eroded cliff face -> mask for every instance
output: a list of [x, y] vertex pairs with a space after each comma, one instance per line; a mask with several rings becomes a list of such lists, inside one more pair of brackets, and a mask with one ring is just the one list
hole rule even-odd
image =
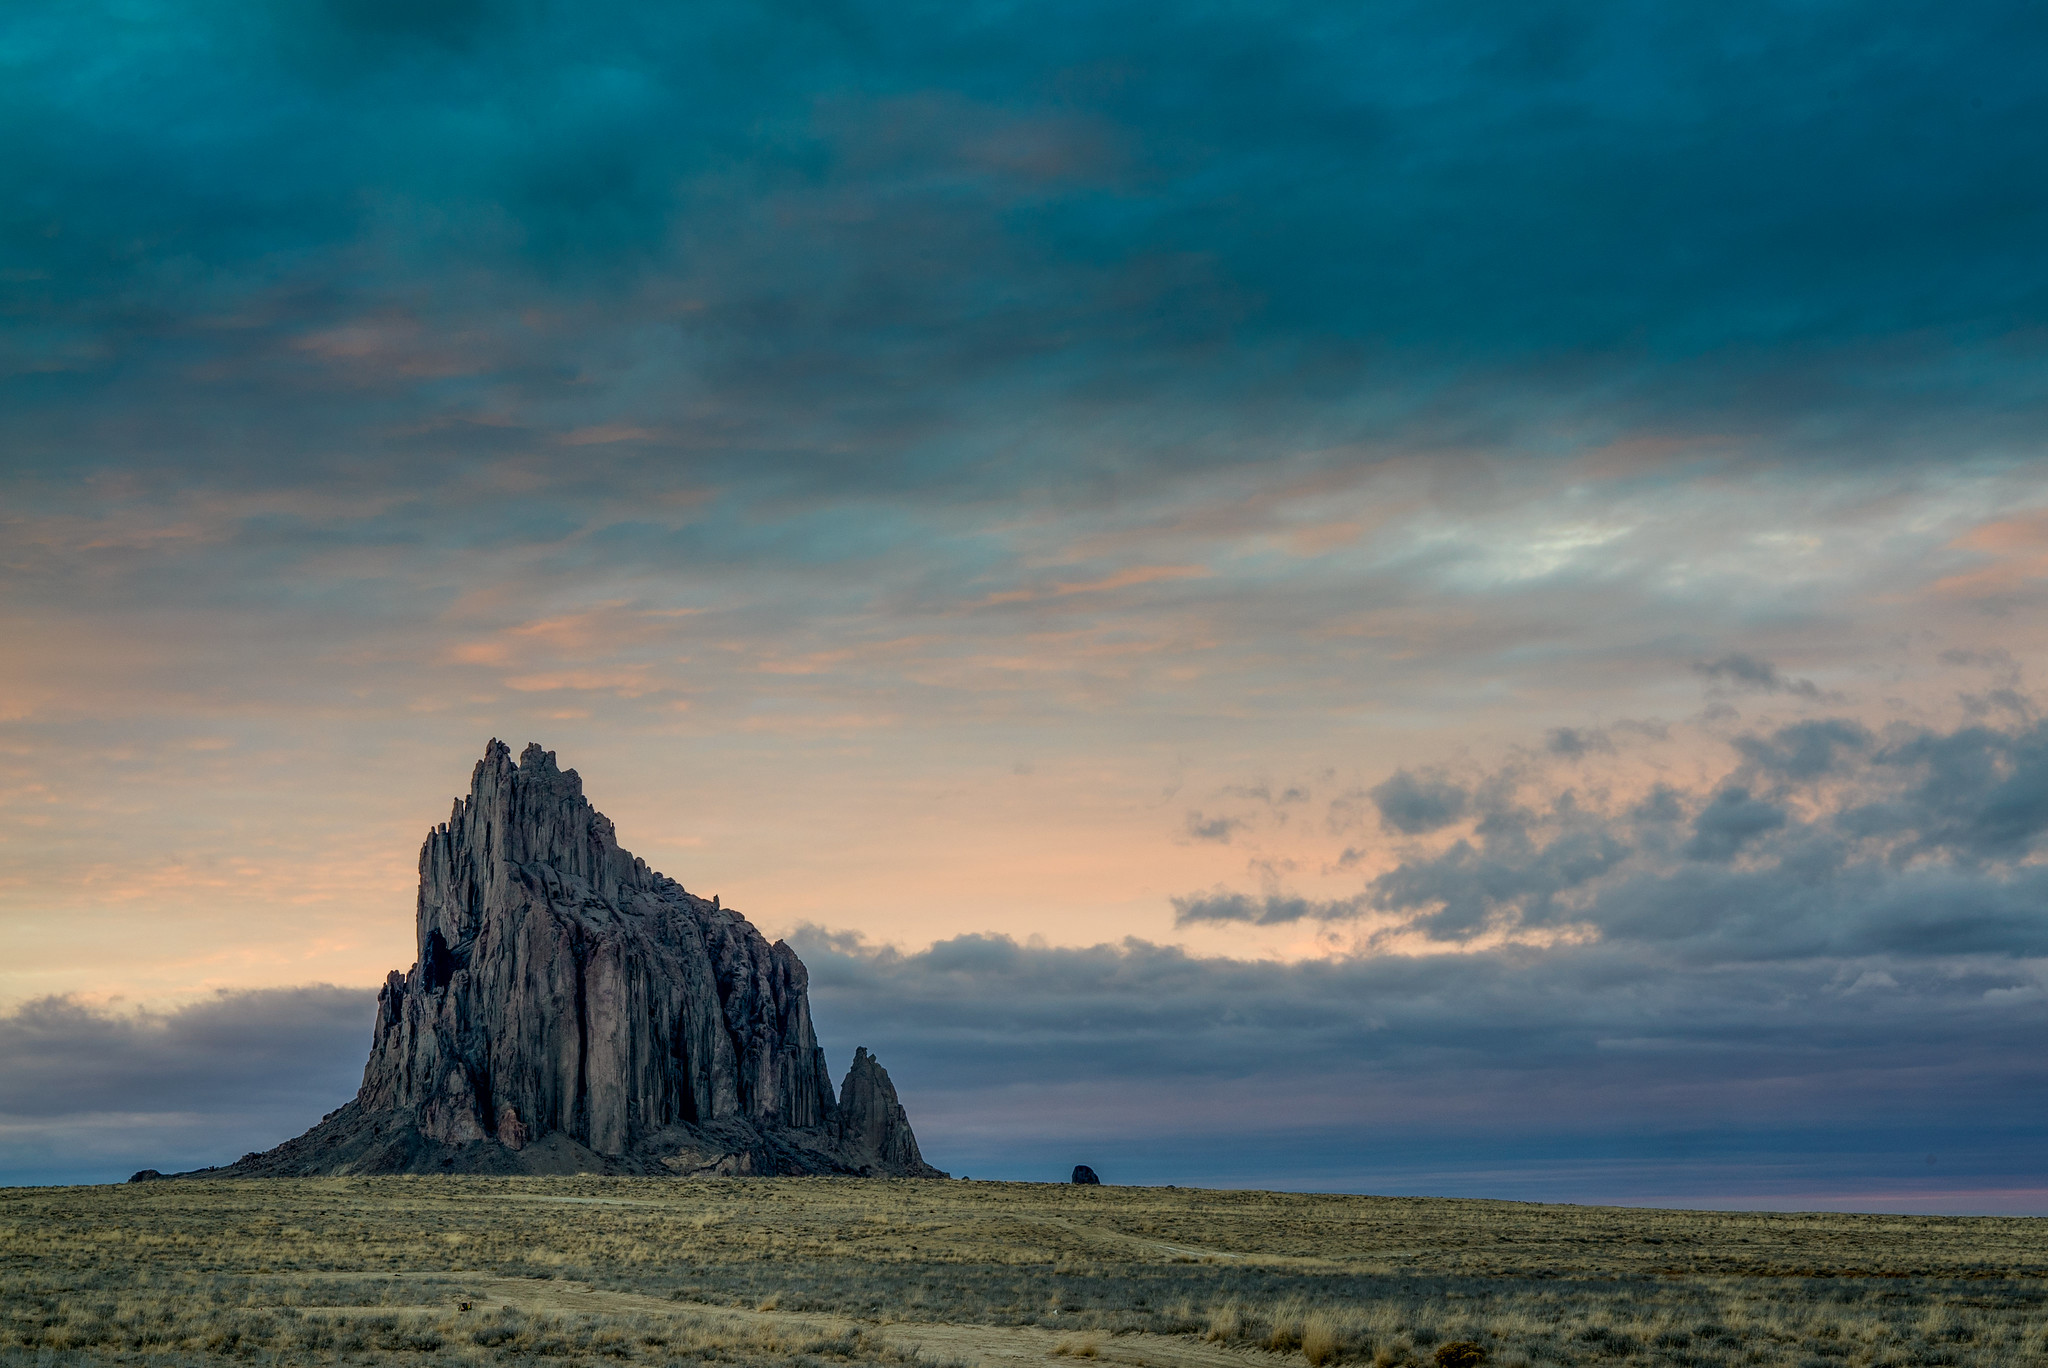
[[372, 1048], [359, 1097], [299, 1140], [230, 1167], [268, 1173], [412, 1171], [831, 1172], [941, 1176], [923, 1162], [887, 1075], [864, 1049], [857, 1052], [841, 1107], [811, 1025], [805, 967], [785, 943], [769, 944], [745, 918], [690, 893], [620, 848], [611, 823], [584, 798], [580, 777], [535, 744], [514, 759], [495, 739], [473, 772], [470, 790], [421, 848], [416, 965], [389, 977], [380, 994]]

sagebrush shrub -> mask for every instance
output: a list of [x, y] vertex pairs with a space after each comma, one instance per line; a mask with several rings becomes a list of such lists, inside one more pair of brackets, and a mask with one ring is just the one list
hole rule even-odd
[[1471, 1341], [1460, 1340], [1448, 1342], [1439, 1346], [1434, 1353], [1435, 1368], [1476, 1368], [1487, 1360], [1487, 1352], [1483, 1346]]

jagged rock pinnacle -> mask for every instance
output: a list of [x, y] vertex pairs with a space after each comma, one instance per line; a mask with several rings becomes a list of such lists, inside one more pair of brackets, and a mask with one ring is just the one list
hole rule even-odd
[[836, 1096], [809, 1016], [807, 970], [786, 943], [770, 944], [739, 914], [691, 893], [620, 848], [612, 824], [585, 799], [579, 774], [533, 743], [513, 762], [509, 746], [493, 738], [446, 822], [431, 829], [420, 852], [416, 963], [406, 974], [391, 973], [380, 993], [371, 1055], [358, 1097], [300, 1138], [212, 1173], [530, 1172], [813, 1173], [944, 1176], [924, 1163], [888, 1075], [864, 1048], [857, 1051], [842, 1094]]

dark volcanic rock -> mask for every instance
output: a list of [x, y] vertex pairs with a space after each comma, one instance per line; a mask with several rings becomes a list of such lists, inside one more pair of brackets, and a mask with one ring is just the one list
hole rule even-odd
[[836, 1129], [844, 1145], [852, 1151], [873, 1156], [872, 1166], [877, 1173], [920, 1172], [929, 1167], [923, 1161], [906, 1115], [887, 1072], [865, 1048], [858, 1048], [839, 1095], [839, 1111]]
[[585, 800], [577, 771], [558, 769], [554, 754], [530, 744], [514, 765], [508, 748], [494, 739], [447, 822], [431, 831], [420, 854], [416, 965], [405, 975], [391, 974], [380, 994], [372, 1051], [359, 1095], [297, 1140], [212, 1173], [227, 1175], [402, 1172], [841, 1173], [944, 1177], [924, 1162], [888, 1076], [864, 1049], [857, 1051], [842, 1096], [836, 1096], [809, 1015], [806, 968], [786, 943], [769, 944], [742, 916], [688, 892], [617, 846], [612, 824]]
[[1086, 1165], [1077, 1165], [1073, 1171], [1071, 1183], [1081, 1185], [1099, 1185], [1100, 1181], [1093, 1169]]

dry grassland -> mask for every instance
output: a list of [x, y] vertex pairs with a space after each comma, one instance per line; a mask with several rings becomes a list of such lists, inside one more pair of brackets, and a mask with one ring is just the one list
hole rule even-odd
[[621, 1365], [1058, 1364], [1081, 1360], [1204, 1368], [1300, 1365], [1786, 1365], [2048, 1365], [2048, 1223], [2029, 1219], [1686, 1213], [1462, 1201], [959, 1182], [394, 1178], [149, 1184], [98, 1188], [0, 1190], [0, 1368], [50, 1368], [88, 1362], [195, 1368], [227, 1358], [254, 1365]]

